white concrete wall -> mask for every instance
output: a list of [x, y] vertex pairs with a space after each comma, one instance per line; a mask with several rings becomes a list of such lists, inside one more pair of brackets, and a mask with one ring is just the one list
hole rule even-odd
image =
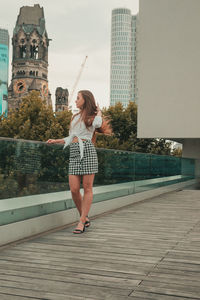
[[195, 158], [195, 174], [196, 180], [198, 184], [198, 188], [200, 189], [200, 139], [184, 139], [183, 142], [183, 151], [182, 156], [184, 157], [191, 158]]
[[169, 138], [200, 138], [200, 32], [200, 0], [140, 0], [139, 17], [139, 22], [137, 30], [137, 62], [138, 96], [138, 138], [164, 137]]
[[184, 139], [183, 142], [183, 157], [192, 158], [200, 159], [200, 139]]

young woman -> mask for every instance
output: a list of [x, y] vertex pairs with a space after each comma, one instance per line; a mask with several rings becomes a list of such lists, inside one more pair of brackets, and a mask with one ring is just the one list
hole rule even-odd
[[[96, 106], [93, 94], [87, 90], [83, 90], [78, 92], [76, 103], [77, 108], [79, 108], [80, 112], [73, 116], [70, 126], [69, 136], [63, 139], [51, 139], [46, 142], [49, 144], [57, 143], [61, 144], [65, 144], [64, 148], [70, 144], [69, 173], [69, 183], [72, 196], [80, 215], [79, 223], [73, 233], [78, 234], [83, 233], [86, 227], [90, 227], [90, 222], [88, 215], [93, 199], [93, 183], [95, 175], [98, 171], [98, 162], [96, 150], [92, 142], [92, 138], [96, 128], [100, 128], [102, 125], [102, 118], [99, 106]], [[81, 176], [82, 178], [82, 183], [84, 191], [83, 198], [80, 191]]]

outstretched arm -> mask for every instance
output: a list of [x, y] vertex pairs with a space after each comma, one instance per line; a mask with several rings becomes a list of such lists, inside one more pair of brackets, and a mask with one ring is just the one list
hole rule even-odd
[[50, 139], [45, 143], [50, 144], [64, 144], [65, 143], [64, 139]]

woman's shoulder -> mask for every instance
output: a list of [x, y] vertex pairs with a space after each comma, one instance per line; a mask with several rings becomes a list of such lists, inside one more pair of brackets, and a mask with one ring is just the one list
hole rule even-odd
[[73, 118], [78, 117], [80, 116], [80, 112], [73, 114], [72, 118], [73, 116]]
[[88, 119], [93, 120], [95, 119], [96, 115], [97, 114], [92, 114], [94, 115], [88, 115]]
[[76, 119], [76, 120], [80, 118], [80, 113], [76, 113], [72, 116], [72, 120]]

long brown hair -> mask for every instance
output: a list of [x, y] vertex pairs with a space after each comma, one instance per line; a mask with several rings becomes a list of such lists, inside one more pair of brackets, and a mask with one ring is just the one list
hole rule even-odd
[[81, 110], [81, 119], [84, 121], [86, 128], [89, 128], [92, 124], [94, 118], [97, 114], [97, 107], [95, 101], [95, 99], [92, 93], [88, 90], [81, 90], [77, 93], [80, 93], [82, 96], [84, 100], [84, 102], [83, 106]]
[[[72, 121], [74, 117], [79, 114], [81, 115], [81, 119], [84, 121], [86, 128], [89, 128], [91, 126], [94, 119], [97, 114], [97, 108], [94, 96], [93, 95], [89, 90], [81, 90], [77, 93], [80, 93], [82, 96], [84, 100], [84, 103], [82, 108], [80, 112], [74, 115], [72, 119]], [[95, 129], [92, 140], [94, 143], [96, 140], [96, 132], [108, 135], [112, 135], [112, 131], [109, 120], [104, 118], [103, 119], [102, 126], [99, 128]]]

